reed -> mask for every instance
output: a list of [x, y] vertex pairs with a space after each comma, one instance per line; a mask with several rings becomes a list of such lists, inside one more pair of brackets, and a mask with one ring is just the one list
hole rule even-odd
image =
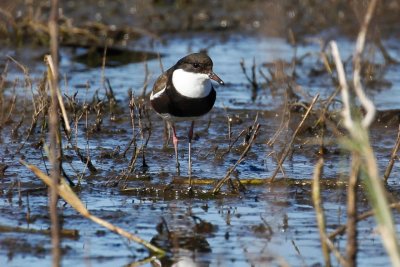
[[23, 161], [19, 161], [29, 169], [48, 186], [53, 189], [70, 205], [83, 216], [104, 227], [126, 238], [144, 246], [150, 251], [155, 254], [156, 257], [159, 258], [165, 255], [165, 251], [144, 240], [139, 237], [128, 232], [123, 229], [112, 224], [102, 219], [91, 214], [69, 185], [68, 185], [64, 179], [61, 179], [60, 183], [54, 186], [52, 179], [41, 171], [35, 166], [29, 164]]
[[364, 117], [354, 112], [355, 107], [354, 100], [350, 99], [350, 94], [342, 62], [340, 56], [337, 44], [333, 40], [330, 44], [334, 61], [337, 69], [343, 103], [343, 111], [342, 113], [344, 126], [348, 130], [349, 134], [342, 142], [352, 153], [352, 158], [353, 162], [360, 161], [360, 171], [359, 173], [366, 188], [368, 198], [373, 208], [375, 217], [382, 240], [384, 246], [392, 262], [393, 266], [400, 266], [400, 253], [396, 230], [387, 197], [387, 193], [379, 174], [376, 158], [369, 139], [369, 127], [374, 120], [375, 112], [375, 107], [372, 101], [366, 95], [363, 89], [360, 78], [361, 68], [361, 59], [365, 43], [368, 26], [370, 22], [377, 3], [377, 0], [372, 0], [369, 5], [357, 39], [353, 63], [354, 67], [353, 76], [353, 86], [356, 96], [360, 102], [366, 113]]

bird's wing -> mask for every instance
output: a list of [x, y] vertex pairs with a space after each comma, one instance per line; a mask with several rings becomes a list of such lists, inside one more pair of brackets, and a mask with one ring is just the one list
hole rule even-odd
[[166, 88], [167, 83], [168, 81], [168, 77], [167, 72], [164, 72], [163, 74], [159, 76], [154, 84], [152, 91], [153, 96], [155, 94], [156, 94]]

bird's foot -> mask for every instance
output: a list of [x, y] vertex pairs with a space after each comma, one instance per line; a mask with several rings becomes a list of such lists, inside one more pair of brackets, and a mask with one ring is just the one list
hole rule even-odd
[[192, 186], [190, 185], [188, 188], [188, 195], [191, 197], [195, 196], [194, 195], [194, 191]]
[[192, 179], [190, 165], [189, 167], [189, 183], [188, 192], [189, 196], [193, 196], [194, 194], [193, 188], [192, 185]]

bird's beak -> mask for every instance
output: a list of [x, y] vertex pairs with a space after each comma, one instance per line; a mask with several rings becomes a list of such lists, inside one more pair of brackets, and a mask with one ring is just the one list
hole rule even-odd
[[224, 85], [224, 83], [215, 73], [211, 72], [207, 75], [209, 75], [209, 78], [217, 82], [221, 85]]

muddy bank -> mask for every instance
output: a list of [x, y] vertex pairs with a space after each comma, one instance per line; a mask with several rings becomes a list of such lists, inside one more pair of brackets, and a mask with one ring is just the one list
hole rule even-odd
[[[215, 1], [205, 4], [201, 1], [116, 1], [110, 2], [89, 0], [84, 2], [68, 1], [61, 1], [60, 6], [62, 11], [60, 20], [61, 30], [61, 44], [66, 45], [98, 45], [103, 46], [107, 42], [109, 46], [118, 45], [126, 46], [142, 37], [149, 37], [156, 40], [163, 39], [164, 35], [174, 33], [186, 34], [215, 32], [222, 37], [238, 32], [273, 37], [284, 37], [291, 43], [302, 42], [308, 37], [318, 35], [323, 36], [328, 39], [344, 36], [353, 38], [358, 31], [361, 19], [367, 8], [367, 3], [362, 1], [354, 1], [350, 3], [343, 1], [328, 2], [324, 1], [304, 1], [300, 3], [296, 1]], [[33, 1], [3, 1], [0, 5], [2, 12], [0, 19], [0, 35], [6, 43], [22, 46], [27, 43], [33, 43], [46, 45], [48, 41], [46, 26], [49, 10], [49, 2], [41, 0]], [[397, 37], [400, 29], [397, 22], [400, 6], [396, 0], [387, 0], [378, 6], [373, 22], [376, 39]]]

